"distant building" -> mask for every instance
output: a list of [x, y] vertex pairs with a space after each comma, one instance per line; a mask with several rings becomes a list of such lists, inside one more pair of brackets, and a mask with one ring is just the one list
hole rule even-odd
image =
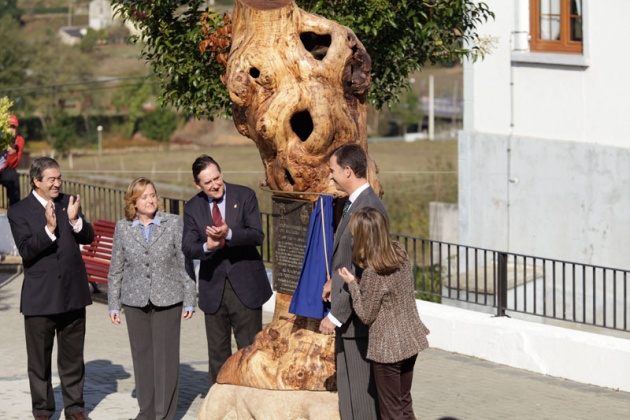
[[482, 60], [464, 64], [464, 127], [459, 136], [459, 239], [462, 244], [558, 259], [629, 269], [628, 242], [630, 235], [630, 106], [624, 105], [630, 96], [627, 70], [630, 65], [623, 33], [630, 10], [630, 2], [626, 0], [484, 0], [497, 17], [478, 27], [478, 32], [493, 51]]
[[111, 4], [110, 0], [94, 0], [89, 2], [89, 27], [95, 30], [99, 30], [107, 28], [113, 24], [113, 8]]
[[83, 38], [87, 32], [87, 28], [77, 27], [71, 27], [67, 26], [59, 29], [58, 34], [61, 40], [61, 42], [67, 45], [76, 45], [80, 44]]

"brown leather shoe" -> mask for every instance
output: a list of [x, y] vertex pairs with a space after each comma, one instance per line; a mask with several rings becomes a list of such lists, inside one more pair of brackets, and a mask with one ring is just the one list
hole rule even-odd
[[37, 415], [39, 416], [34, 416], [34, 420], [48, 420], [51, 418], [47, 415]]
[[66, 419], [69, 420], [89, 420], [89, 418], [82, 412], [76, 412], [78, 413], [73, 413], [69, 415], [66, 415]]

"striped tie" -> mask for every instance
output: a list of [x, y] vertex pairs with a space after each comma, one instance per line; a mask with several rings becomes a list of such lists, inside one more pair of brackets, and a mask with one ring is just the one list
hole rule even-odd
[[344, 204], [343, 210], [342, 213], [342, 217], [345, 217], [352, 203], [350, 200], [347, 200]]

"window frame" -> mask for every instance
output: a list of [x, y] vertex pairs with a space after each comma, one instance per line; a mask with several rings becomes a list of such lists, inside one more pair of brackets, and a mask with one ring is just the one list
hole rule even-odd
[[[529, 0], [530, 6], [530, 51], [537, 52], [551, 52], [560, 53], [583, 54], [583, 41], [570, 41], [570, 24], [571, 20], [570, 7], [570, 0], [560, 0], [560, 40], [543, 40], [539, 39], [540, 31], [540, 0]], [[584, 34], [584, 0], [582, 0], [582, 9], [581, 13], [582, 27], [582, 34]]]

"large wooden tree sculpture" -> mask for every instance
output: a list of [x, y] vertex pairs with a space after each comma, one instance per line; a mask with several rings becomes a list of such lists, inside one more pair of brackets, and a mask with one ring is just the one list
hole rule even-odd
[[[232, 43], [224, 79], [232, 100], [234, 120], [238, 131], [256, 142], [266, 170], [266, 183], [272, 190], [298, 192], [335, 192], [335, 187], [328, 180], [327, 154], [344, 143], [360, 143], [367, 152], [366, 99], [370, 82], [371, 60], [364, 47], [350, 29], [298, 8], [292, 0], [237, 0], [232, 17]], [[382, 192], [376, 177], [377, 167], [370, 158], [368, 179], [377, 192]]]
[[[223, 80], [233, 102], [234, 120], [239, 132], [256, 143], [266, 170], [265, 184], [274, 192], [301, 192], [339, 194], [332, 182], [328, 180], [328, 153], [345, 143], [359, 143], [367, 152], [366, 99], [370, 81], [371, 61], [363, 46], [350, 29], [299, 9], [292, 0], [237, 0], [232, 17], [231, 47]], [[278, 294], [274, 319], [257, 337], [255, 344], [238, 352], [227, 361], [217, 379], [217, 383], [241, 385], [265, 389], [336, 390], [335, 371], [334, 338], [318, 333], [319, 321], [291, 315], [287, 312], [290, 296]], [[376, 164], [369, 158], [368, 178], [374, 189], [381, 193]], [[225, 42], [225, 34], [208, 34], [207, 44]]]

